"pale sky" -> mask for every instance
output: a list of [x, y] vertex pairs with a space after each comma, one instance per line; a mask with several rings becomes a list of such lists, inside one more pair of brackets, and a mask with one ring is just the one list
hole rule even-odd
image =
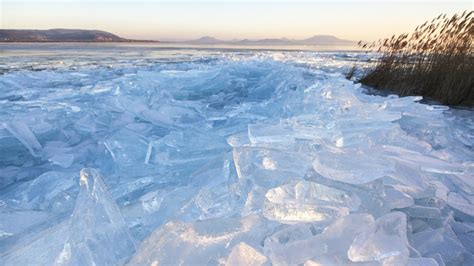
[[411, 31], [418, 25], [442, 13], [452, 14], [473, 9], [473, 2], [462, 0], [427, 0], [415, 2], [407, 0], [329, 1], [314, 0], [298, 1], [273, 1], [269, 0], [243, 1], [210, 1], [122, 0], [0, 0], [0, 29], [38, 29], [61, 28], [94, 29], [105, 30], [126, 38], [169, 40], [193, 39], [203, 36], [211, 36], [222, 39], [245, 38], [253, 39], [285, 37], [295, 39], [301, 39], [321, 34], [327, 34], [346, 39], [371, 41], [397, 33]]

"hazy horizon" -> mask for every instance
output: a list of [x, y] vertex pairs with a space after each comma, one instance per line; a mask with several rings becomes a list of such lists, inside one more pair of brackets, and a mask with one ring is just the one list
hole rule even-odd
[[148, 39], [166, 41], [178, 41], [196, 39], [207, 35], [221, 40], [243, 39], [258, 39], [275, 38], [304, 39], [317, 35], [333, 35], [341, 39], [370, 41], [396, 34], [411, 31], [418, 25], [442, 13], [453, 14], [473, 7], [470, 1], [456, 1], [442, 0], [413, 2], [403, 1], [337, 1], [333, 2], [317, 1], [288, 2], [282, 1], [198, 1], [191, 2], [183, 1], [138, 1], [122, 0], [118, 1], [108, 0], [97, 1], [55, 0], [39, 1], [29, 0], [3, 0], [0, 4], [0, 29], [41, 29], [64, 28], [104, 30], [126, 38], [137, 39]]

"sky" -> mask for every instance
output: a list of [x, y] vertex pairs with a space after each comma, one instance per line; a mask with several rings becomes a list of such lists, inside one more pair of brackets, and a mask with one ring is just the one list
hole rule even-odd
[[395, 34], [412, 31], [416, 26], [442, 13], [452, 14], [473, 9], [473, 1], [457, 0], [424, 0], [420, 1], [398, 0], [372, 0], [364, 1], [348, 0], [322, 1], [314, 0], [292, 1], [264, 0], [248, 1], [213, 0], [207, 1], [121, 0], [0, 0], [0, 29], [42, 29], [59, 28], [98, 29], [108, 31], [125, 38], [164, 40], [181, 40], [194, 39], [203, 36], [211, 36], [222, 39], [242, 39], [281, 38], [302, 39], [321, 34], [334, 35], [342, 39], [372, 41]]

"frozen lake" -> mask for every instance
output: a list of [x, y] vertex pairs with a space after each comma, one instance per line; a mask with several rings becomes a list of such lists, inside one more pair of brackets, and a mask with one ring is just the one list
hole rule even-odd
[[216, 265], [332, 265], [336, 264], [393, 265], [473, 265], [474, 241], [474, 111], [420, 103], [421, 97], [378, 96], [369, 94], [359, 85], [345, 79], [344, 74], [355, 64], [366, 68], [371, 55], [350, 51], [273, 50], [226, 47], [170, 47], [146, 45], [25, 44], [0, 44], [0, 265], [151, 265], [183, 264]]

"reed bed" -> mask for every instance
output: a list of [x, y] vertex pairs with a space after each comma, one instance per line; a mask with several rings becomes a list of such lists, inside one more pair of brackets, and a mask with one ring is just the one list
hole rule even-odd
[[378, 88], [393, 91], [401, 95], [421, 95], [448, 105], [457, 105], [474, 106], [474, 57], [473, 52], [474, 24], [473, 11], [465, 11], [461, 14], [456, 14], [451, 17], [443, 14], [419, 26], [410, 34], [393, 35], [392, 37], [369, 44], [358, 43], [361, 47], [370, 51], [377, 51], [381, 55], [377, 62], [375, 67], [366, 72], [359, 81], [364, 84]]

